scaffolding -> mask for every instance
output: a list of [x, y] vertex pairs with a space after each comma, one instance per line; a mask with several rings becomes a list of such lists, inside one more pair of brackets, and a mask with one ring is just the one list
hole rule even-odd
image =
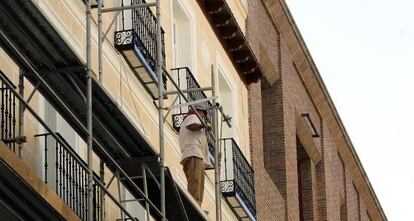
[[[18, 64], [24, 66], [26, 71], [20, 71], [18, 89], [7, 79], [4, 74], [0, 72], [0, 80], [13, 98], [19, 101], [18, 117], [19, 128], [18, 135], [10, 136], [10, 143], [17, 143], [19, 157], [26, 139], [24, 135], [24, 119], [23, 114], [27, 109], [45, 129], [47, 133], [35, 135], [39, 138], [53, 137], [61, 152], [65, 152], [70, 164], [65, 166], [77, 165], [83, 176], [79, 184], [73, 180], [74, 184], [81, 185], [86, 184], [85, 196], [86, 206], [79, 211], [81, 217], [86, 220], [105, 220], [105, 200], [106, 196], [120, 208], [120, 220], [137, 220], [127, 208], [126, 204], [132, 202], [143, 202], [146, 213], [146, 219], [149, 220], [151, 214], [155, 214], [163, 221], [167, 221], [166, 208], [166, 178], [169, 173], [165, 166], [164, 128], [167, 117], [173, 109], [185, 106], [193, 110], [205, 128], [208, 128], [207, 123], [195, 110], [193, 105], [206, 102], [210, 104], [212, 115], [213, 129], [208, 132], [214, 143], [215, 150], [214, 163], [215, 191], [216, 220], [221, 221], [220, 165], [221, 161], [219, 129], [219, 114], [223, 115], [221, 120], [231, 127], [231, 118], [224, 114], [223, 109], [217, 102], [216, 77], [213, 65], [211, 67], [211, 87], [188, 88], [183, 91], [173, 77], [165, 69], [163, 57], [160, 0], [150, 3], [140, 0], [134, 0], [134, 4], [107, 8], [103, 8], [103, 0], [96, 0], [97, 6], [92, 7], [92, 0], [86, 0], [86, 65], [59, 67], [41, 72], [34, 66], [33, 62], [8, 34], [0, 27], [0, 37], [1, 43], [7, 46], [7, 51], [12, 53]], [[101, 87], [95, 81], [91, 70], [92, 58], [92, 10], [97, 10], [98, 22], [98, 80], [102, 82], [104, 77], [102, 48], [105, 39], [115, 22], [119, 14], [126, 10], [150, 8], [155, 8], [156, 15], [155, 19], [156, 53], [155, 69], [157, 90], [158, 127], [159, 131], [159, 154], [154, 158], [142, 158], [138, 159], [131, 156], [105, 125], [95, 117], [93, 109], [94, 87]], [[87, 159], [85, 163], [60, 134], [52, 130], [39, 115], [29, 104], [35, 92], [40, 90], [48, 95], [59, 109], [67, 114], [80, 133], [85, 134], [85, 140], [87, 144]], [[72, 75], [67, 76], [73, 87], [75, 92], [86, 104], [86, 125], [79, 116], [56, 91], [45, 76], [46, 72], [61, 73], [66, 72], [82, 72], [86, 80], [85, 93], [81, 89]], [[93, 134], [94, 126], [101, 128], [125, 158], [122, 162], [115, 158]], [[148, 178], [153, 179], [153, 184], [159, 187], [159, 209], [149, 196]], [[99, 174], [95, 174], [92, 165], [92, 156], [96, 149], [105, 161], [101, 160], [99, 167]], [[26, 100], [24, 96], [24, 78], [29, 78], [29, 74], [31, 80], [36, 79], [33, 89]], [[107, 30], [103, 30], [102, 23], [102, 16], [106, 13], [116, 13]], [[211, 91], [211, 97], [189, 99], [184, 93], [204, 92]], [[176, 104], [176, 98], [170, 106], [164, 105], [164, 99], [170, 96], [176, 96], [182, 98], [186, 103]], [[121, 183], [127, 186], [129, 191], [133, 192], [133, 199], [123, 199], [121, 192]], [[139, 175], [133, 177], [127, 167], [131, 164], [139, 165]], [[105, 167], [110, 168], [113, 173], [108, 183], [104, 183], [105, 173]], [[117, 183], [118, 197], [114, 196], [109, 189], [115, 179]], [[167, 91], [164, 78], [168, 79], [172, 84], [174, 90]], [[133, 180], [142, 179], [142, 188]], [[181, 210], [185, 210], [184, 205], [179, 205]], [[159, 182], [156, 178], [159, 171]], [[49, 149], [45, 145], [45, 152]], [[56, 166], [60, 161], [56, 160]], [[47, 162], [44, 169], [47, 170]], [[47, 175], [44, 180], [47, 182]], [[56, 179], [56, 189], [58, 184]]]
[[[86, 61], [88, 80], [88, 129], [89, 133], [88, 146], [89, 183], [88, 194], [88, 201], [90, 208], [92, 208], [93, 200], [92, 198], [93, 192], [91, 179], [93, 175], [92, 160], [89, 156], [92, 155], [93, 144], [91, 140], [92, 134], [92, 100], [91, 65], [91, 23], [92, 19], [91, 14], [91, 0], [87, 0], [86, 17], [86, 37], [87, 41], [86, 48]], [[103, 33], [102, 22], [102, 14], [110, 12], [115, 12], [118, 13], [128, 9], [151, 7], [156, 7], [156, 17], [159, 22], [160, 20], [160, 0], [158, 0], [154, 3], [143, 3], [134, 5], [109, 8], [103, 9], [103, 0], [97, 0], [98, 28], [98, 72], [99, 79], [102, 83], [103, 74], [102, 55], [103, 57], [102, 45], [107, 35]], [[160, 148], [159, 158], [160, 176], [160, 183], [155, 182], [160, 186], [160, 200], [161, 208], [159, 212], [157, 208], [152, 208], [160, 213], [162, 221], [166, 221], [165, 192], [164, 147], [164, 141], [163, 137], [164, 131], [163, 122], [164, 124], [163, 93], [163, 80], [158, 81], [158, 102], [159, 120]], [[148, 172], [152, 175], [151, 171], [145, 162], [141, 162], [144, 191], [146, 218], [149, 221], [150, 205], [154, 206], [149, 199], [148, 194], [146, 173]], [[157, 22], [156, 31], [157, 29], [157, 61], [156, 72], [159, 79], [162, 79], [162, 67], [161, 44], [161, 24]], [[117, 185], [119, 200], [122, 203], [135, 202], [140, 200], [138, 199], [131, 199], [123, 200], [120, 193], [121, 191], [120, 185], [121, 177], [119, 168], [117, 168], [108, 185], [108, 187], [116, 176], [117, 179]], [[93, 211], [88, 211], [88, 220], [93, 220]], [[108, 29], [107, 34], [117, 18], [115, 15]], [[121, 211], [121, 220], [124, 221], [124, 211]], [[125, 172], [125, 178], [132, 180]], [[135, 219], [132, 217], [128, 214], [129, 219]], [[153, 177], [155, 181], [156, 181], [155, 175]], [[104, 199], [103, 195], [100, 199]]]
[[[208, 128], [207, 123], [198, 113], [195, 109], [193, 105], [206, 102], [211, 102], [213, 111], [213, 131], [208, 131], [209, 136], [213, 138], [215, 150], [214, 163], [216, 219], [216, 221], [221, 221], [221, 201], [220, 178], [220, 166], [221, 160], [220, 143], [220, 139], [217, 135], [218, 129], [219, 113], [223, 115], [222, 120], [231, 128], [231, 117], [223, 113], [223, 108], [217, 103], [216, 82], [214, 70], [214, 65], [211, 66], [211, 87], [197, 88], [182, 90], [175, 80], [165, 69], [162, 53], [163, 53], [162, 44], [163, 44], [161, 23], [160, 0], [156, 0], [152, 3], [147, 3], [144, 1], [131, 1], [131, 5], [124, 5], [122, 0], [121, 6], [109, 8], [103, 8], [103, 0], [97, 0], [97, 8], [98, 26], [98, 63], [99, 79], [101, 82], [104, 76], [103, 74], [102, 55], [103, 57], [102, 46], [105, 39], [115, 22], [119, 14], [124, 12], [124, 10], [129, 10], [155, 7], [156, 17], [155, 16], [156, 28], [156, 72], [158, 93], [156, 98], [158, 101], [157, 107], [158, 111], [159, 147], [159, 154], [158, 159], [160, 171], [160, 203], [161, 220], [166, 221], [165, 188], [165, 155], [164, 132], [164, 125], [167, 117], [173, 109], [186, 106], [193, 110], [205, 128]], [[87, 0], [87, 51], [87, 57], [88, 77], [90, 74], [90, 59], [91, 49], [90, 40], [91, 42], [90, 28], [91, 18], [90, 14], [91, 6], [91, 0]], [[212, 96], [207, 98], [196, 100], [191, 100], [185, 96], [185, 93], [194, 92], [203, 92], [205, 91], [211, 91]], [[104, 31], [102, 25], [102, 16], [106, 13], [116, 13], [106, 30]], [[177, 95], [171, 106], [165, 106], [164, 101], [169, 95]], [[165, 77], [172, 82], [174, 90], [167, 92], [164, 80]], [[142, 176], [146, 176], [146, 171], [150, 172], [149, 168], [143, 162], [142, 167]], [[144, 202], [148, 221], [149, 215], [149, 202]], [[186, 103], [176, 104], [178, 97], [182, 97]], [[147, 187], [146, 178], [144, 178], [144, 194], [147, 194]], [[88, 151], [92, 151], [92, 142], [88, 143]], [[88, 83], [88, 91], [91, 91], [92, 85]], [[90, 93], [88, 93], [88, 101], [92, 102]], [[92, 106], [88, 105], [88, 113], [91, 112]], [[89, 134], [92, 134], [91, 126], [88, 123], [88, 129], [90, 127]], [[90, 168], [90, 176], [94, 172]], [[121, 211], [121, 219], [124, 219]], [[89, 114], [88, 119], [91, 119]], [[163, 112], [167, 110], [166, 114]]]

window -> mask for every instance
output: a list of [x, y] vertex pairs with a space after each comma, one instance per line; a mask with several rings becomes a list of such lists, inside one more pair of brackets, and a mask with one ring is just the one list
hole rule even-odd
[[346, 179], [346, 174], [345, 165], [343, 161], [338, 154], [338, 160], [340, 164], [342, 174], [341, 181], [342, 181], [340, 185], [342, 185], [343, 190], [341, 194], [340, 192], [340, 217], [341, 221], [346, 221], [347, 219], [348, 214], [347, 209], [347, 198]]
[[[234, 111], [233, 113], [234, 106], [231, 87], [230, 86], [224, 76], [224, 74], [222, 70], [218, 69], [218, 93], [219, 97], [218, 101], [223, 108], [224, 113], [229, 116], [232, 117], [234, 116]], [[236, 126], [235, 118], [232, 118], [232, 128], [229, 128], [224, 122], [222, 129], [222, 137], [225, 138], [233, 138], [235, 134], [233, 133], [234, 129]]]
[[[57, 176], [58, 173], [57, 164], [51, 163], [59, 161], [63, 164], [61, 165], [66, 165], [64, 159], [70, 159], [66, 158], [58, 159], [57, 156], [62, 157], [62, 153], [63, 149], [60, 149], [58, 145], [56, 145], [56, 140], [50, 135], [44, 136], [49, 133], [40, 125], [37, 138], [38, 144], [41, 148], [38, 149], [38, 153], [42, 160], [42, 163], [38, 165], [41, 167], [37, 170], [41, 172], [41, 176], [48, 185], [56, 191], [58, 187], [57, 180], [59, 179]], [[86, 159], [86, 144], [79, 136], [75, 131], [63, 118], [46, 99], [40, 98], [39, 106], [44, 110], [38, 112], [43, 112], [43, 118], [45, 122], [49, 127], [53, 131], [61, 135], [70, 147], [78, 153], [81, 158]]]
[[193, 70], [193, 50], [192, 25], [191, 18], [185, 10], [181, 5], [179, 1], [172, 1], [173, 7], [172, 5], [173, 15], [173, 22], [172, 26], [173, 28], [172, 32], [173, 64], [173, 68], [184, 67], [188, 67]]
[[[193, 65], [193, 49], [194, 51], [192, 32], [192, 23], [191, 18], [185, 9], [178, 0], [174, 0], [176, 1], [172, 1], [172, 12], [173, 16], [172, 25], [172, 68], [183, 68], [187, 67], [189, 71], [194, 76], [195, 72], [193, 70], [194, 66]], [[181, 90], [185, 90], [189, 86], [187, 74], [191, 74], [184, 69], [177, 69], [172, 72], [174, 79], [179, 86]], [[186, 113], [189, 107], [180, 108]], [[176, 114], [180, 113], [180, 110], [176, 109], [173, 113]], [[180, 100], [180, 103], [184, 102]]]
[[361, 220], [361, 200], [360, 195], [357, 188], [356, 187], [354, 183], [351, 185], [353, 185], [353, 189], [355, 190], [357, 198], [357, 216], [359, 221]]
[[312, 180], [312, 166], [310, 158], [305, 150], [303, 144], [297, 136], [297, 167], [298, 187], [298, 191], [299, 213], [301, 221], [306, 220], [313, 220], [313, 203]]
[[340, 205], [340, 220], [342, 221], [346, 221], [347, 219], [347, 211], [346, 200], [344, 199], [345, 200], [341, 200]]

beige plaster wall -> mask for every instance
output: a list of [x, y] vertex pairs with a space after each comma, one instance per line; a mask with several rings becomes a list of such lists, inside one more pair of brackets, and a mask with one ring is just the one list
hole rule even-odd
[[[244, 153], [249, 153], [247, 90], [225, 52], [221, 46], [205, 17], [195, 1], [191, 0], [178, 0], [192, 18], [193, 26], [194, 46], [193, 50], [194, 58], [193, 72], [201, 86], [211, 86], [211, 65], [214, 65], [216, 74], [219, 68], [224, 74], [232, 89], [233, 94], [234, 112], [238, 114], [233, 116], [234, 133], [237, 142]], [[146, 137], [157, 151], [158, 149], [158, 115], [152, 99], [134, 75], [123, 58], [113, 46], [113, 34], [115, 30], [113, 27], [103, 45], [103, 79], [102, 83], [134, 124]], [[33, 0], [78, 56], [84, 61], [85, 55], [85, 6], [82, 1], [68, 0]], [[173, 129], [169, 121], [165, 127], [165, 133], [166, 163], [177, 178], [178, 182], [185, 186], [186, 181], [179, 161], [180, 157], [177, 134]], [[172, 68], [172, 49], [171, 45], [172, 37], [172, 1], [161, 1], [162, 26], [165, 31], [166, 53], [166, 61], [167, 69]], [[42, 173], [39, 164], [41, 151], [37, 140], [30, 138], [25, 146], [33, 148], [24, 148], [23, 158], [29, 166], [34, 166], [40, 177]], [[205, 199], [202, 208], [210, 211], [210, 218], [214, 219], [214, 175], [210, 170], [206, 183]], [[7, 56], [4, 52], [0, 51], [0, 67], [17, 85], [19, 69]], [[245, 26], [246, 10], [240, 0], [227, 0], [229, 6], [234, 10], [233, 12], [243, 31]], [[92, 26], [92, 69], [94, 73], [98, 73], [97, 60], [97, 26], [95, 20]], [[32, 118], [28, 117], [27, 121], [27, 136], [32, 137], [36, 133], [42, 130]], [[234, 216], [223, 200], [223, 219], [228, 220], [235, 220]], [[37, 110], [41, 110], [39, 95], [36, 95], [31, 103]], [[105, 14], [103, 18], [105, 31], [114, 14]], [[105, 0], [105, 7], [115, 6], [115, 0]], [[85, 156], [85, 143], [79, 142], [82, 147], [79, 151], [81, 156]], [[30, 93], [32, 87], [27, 81], [25, 93]], [[97, 170], [99, 160], [94, 156], [94, 168]], [[167, 99], [166, 104], [171, 103], [173, 99]], [[250, 160], [250, 155], [246, 154], [247, 159]], [[106, 208], [114, 208], [111, 204]], [[96, 10], [93, 16], [96, 20]], [[116, 214], [116, 212], [109, 212], [109, 214]]]

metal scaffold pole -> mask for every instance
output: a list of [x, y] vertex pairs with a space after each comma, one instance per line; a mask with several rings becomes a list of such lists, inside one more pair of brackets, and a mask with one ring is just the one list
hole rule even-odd
[[103, 53], [102, 52], [102, 45], [103, 41], [102, 34], [103, 36], [102, 27], [102, 0], [99, 0], [97, 1], [98, 5], [98, 44], [98, 69], [99, 75], [98, 73], [99, 79], [99, 81], [102, 82], [103, 71], [102, 62]]
[[221, 221], [221, 201], [220, 180], [220, 152], [218, 132], [218, 107], [216, 99], [216, 82], [214, 70], [214, 66], [212, 64], [211, 68], [211, 72], [212, 98], [213, 96], [212, 104], [214, 109], [213, 124], [213, 128], [215, 137], [214, 141], [215, 151], [215, 162], [214, 160], [215, 166], [214, 165], [215, 171], [215, 190], [216, 212], [216, 221]]
[[[103, 73], [102, 61], [103, 53], [102, 49], [103, 39], [102, 18], [102, 8], [103, 0], [97, 0], [98, 8], [97, 7], [98, 25], [98, 78], [101, 83], [104, 80], [102, 79]], [[99, 203], [100, 207], [99, 216], [99, 220], [103, 221], [105, 213], [104, 212], [105, 204], [104, 206], [105, 199], [105, 195], [102, 191], [98, 191], [100, 194], [100, 201]], [[101, 161], [100, 164], [100, 178], [102, 183], [105, 183], [104, 176], [105, 167], [105, 163]]]
[[[100, 199], [99, 206], [100, 204], [99, 219], [101, 221], [103, 221], [105, 217], [105, 201], [104, 197], [105, 197], [104, 191], [99, 191], [100, 195]], [[100, 173], [99, 178], [100, 176], [101, 183], [105, 185], [105, 164], [101, 159], [100, 166]]]
[[93, 136], [92, 131], [92, 93], [91, 58], [91, 0], [88, 0], [86, 10], [86, 67], [87, 89], [87, 128], [88, 132], [87, 143], [87, 160], [88, 168], [87, 205], [87, 221], [93, 221], [93, 188], [92, 184], [93, 180], [92, 155]]
[[[20, 103], [19, 101], [19, 113], [18, 117], [19, 121], [19, 126], [18, 130], [19, 134], [18, 141], [18, 155], [20, 159], [22, 156], [23, 145], [24, 127], [24, 106], [21, 101]], [[19, 86], [18, 84], [19, 90], [19, 95], [23, 97], [24, 97], [24, 71], [20, 69], [19, 74]]]
[[[113, 24], [115, 19], [109, 24], [108, 30], [104, 33], [102, 25], [102, 14], [110, 12], [116, 12], [115, 18], [122, 10], [132, 10], [142, 8], [156, 6], [156, 12], [156, 73], [158, 80], [158, 97], [159, 131], [159, 157], [160, 179], [159, 188], [160, 186], [160, 209], [159, 213], [162, 221], [166, 221], [165, 177], [165, 151], [164, 128], [165, 117], [169, 115], [163, 113], [167, 109], [173, 109], [182, 106], [188, 106], [193, 109], [195, 103], [207, 102], [211, 99], [214, 110], [213, 115], [214, 119], [213, 123], [214, 129], [210, 134], [213, 138], [216, 149], [215, 158], [215, 187], [216, 209], [216, 220], [221, 221], [221, 201], [220, 178], [220, 162], [221, 154], [220, 152], [218, 132], [219, 110], [224, 115], [217, 102], [216, 87], [216, 78], [213, 64], [211, 71], [212, 86], [210, 87], [196, 89], [192, 88], [182, 91], [172, 77], [165, 71], [165, 76], [169, 78], [176, 90], [167, 92], [164, 88], [164, 64], [162, 52], [163, 43], [162, 38], [160, 0], [157, 0], [153, 3], [137, 4], [110, 8], [103, 8], [103, 4], [102, 0], [98, 0], [97, 14], [98, 36], [98, 78], [101, 83], [103, 79], [103, 43], [106, 36]], [[88, 220], [93, 220], [93, 197], [92, 180], [93, 176], [92, 163], [92, 86], [91, 59], [91, 23], [92, 19], [91, 14], [91, 0], [87, 0], [86, 25], [87, 32], [86, 41], [86, 47], [87, 92], [88, 123], [87, 128], [89, 136], [87, 141], [88, 147], [88, 167], [89, 171], [88, 194]], [[195, 101], [188, 100], [183, 92], [188, 93], [198, 91], [205, 91], [212, 90], [212, 97]], [[165, 107], [164, 101], [164, 97], [173, 94], [177, 94], [183, 97], [187, 103]], [[147, 219], [149, 216], [149, 199], [146, 199]], [[224, 119], [231, 128], [228, 117], [224, 116]], [[101, 205], [103, 206], [104, 195], [101, 195]], [[196, 112], [197, 117], [201, 120], [205, 127], [205, 123]], [[104, 213], [103, 208], [99, 217], [103, 218]], [[125, 219], [121, 211], [121, 220]], [[119, 200], [122, 204], [123, 200]]]
[[162, 221], [166, 220], [165, 192], [164, 155], [165, 155], [164, 150], [164, 105], [163, 101], [164, 95], [164, 86], [162, 70], [163, 61], [162, 54], [161, 24], [160, 0], [156, 0], [156, 32], [157, 40], [156, 38], [157, 52], [157, 65], [156, 70], [158, 78], [158, 100], [159, 122], [159, 142], [160, 154], [159, 158], [160, 164], [160, 199], [161, 205]]

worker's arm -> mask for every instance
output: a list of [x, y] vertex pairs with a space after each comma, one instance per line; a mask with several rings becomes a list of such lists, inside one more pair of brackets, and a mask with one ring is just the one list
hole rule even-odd
[[185, 127], [188, 129], [192, 131], [196, 131], [202, 129], [204, 126], [202, 124], [194, 123], [192, 124], [191, 124]]
[[[205, 127], [202, 123], [198, 118], [197, 116], [193, 115], [189, 116], [188, 116], [182, 126], [185, 126], [188, 130], [195, 131], [199, 130]], [[210, 131], [211, 127], [210, 123], [206, 122], [207, 128], [208, 131], [209, 129]]]

